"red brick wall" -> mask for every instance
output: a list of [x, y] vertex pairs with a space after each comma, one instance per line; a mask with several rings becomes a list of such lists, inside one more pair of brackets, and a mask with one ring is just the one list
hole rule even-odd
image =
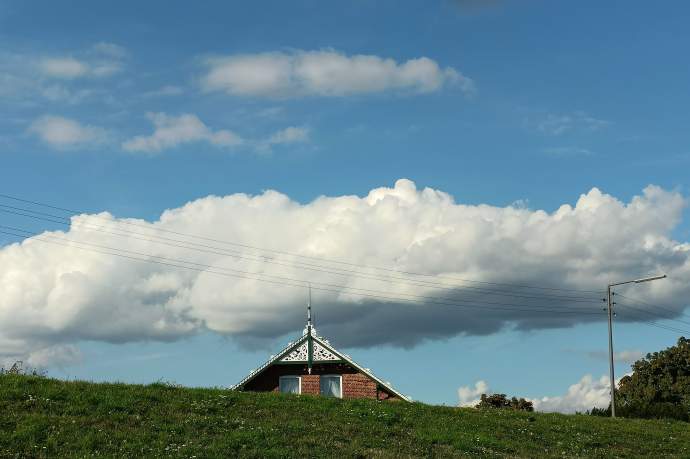
[[342, 386], [343, 398], [377, 398], [377, 384], [368, 377], [360, 373], [353, 374], [342, 374]]
[[301, 388], [301, 393], [306, 394], [319, 395], [320, 391], [320, 375], [310, 374], [312, 375], [306, 374], [308, 375], [302, 375]]
[[378, 387], [376, 382], [349, 365], [341, 363], [336, 364], [323, 364], [315, 365], [312, 369], [312, 375], [308, 373], [306, 365], [284, 365], [276, 364], [264, 370], [261, 374], [245, 385], [244, 390], [264, 392], [279, 390], [279, 377], [286, 375], [298, 375], [302, 377], [301, 386], [301, 393], [316, 395], [320, 394], [320, 374], [334, 374], [342, 376], [342, 386], [343, 398], [367, 398], [383, 400], [393, 400], [399, 398]]

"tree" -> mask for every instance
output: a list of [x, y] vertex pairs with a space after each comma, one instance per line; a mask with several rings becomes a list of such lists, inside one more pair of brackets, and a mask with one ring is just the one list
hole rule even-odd
[[637, 361], [632, 365], [633, 373], [621, 379], [616, 393], [616, 410], [621, 416], [630, 417], [659, 418], [672, 418], [686, 420], [690, 420], [690, 340], [680, 337], [676, 345], [661, 351], [649, 354], [644, 358]]
[[508, 399], [505, 394], [490, 394], [492, 395], [482, 394], [480, 400], [479, 404], [476, 405], [476, 408], [489, 408], [510, 409], [526, 411], [530, 412], [534, 410], [532, 402], [522, 398], [519, 399], [515, 397]]

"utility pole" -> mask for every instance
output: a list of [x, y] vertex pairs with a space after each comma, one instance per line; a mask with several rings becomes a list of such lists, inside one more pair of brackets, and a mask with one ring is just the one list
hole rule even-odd
[[613, 307], [611, 285], [608, 285], [607, 290], [608, 318], [608, 332], [609, 354], [610, 380], [611, 402], [611, 417], [616, 418], [615, 409], [615, 398], [614, 391], [615, 387], [614, 364], [613, 343], [612, 322], [613, 316], [612, 305]]
[[612, 323], [614, 313], [613, 312], [613, 305], [616, 303], [612, 301], [612, 296], [616, 293], [612, 292], [612, 287], [625, 284], [636, 283], [641, 283], [666, 278], [666, 274], [662, 275], [634, 280], [614, 283], [607, 285], [607, 292], [608, 316], [609, 352], [610, 382], [611, 415], [612, 419], [616, 417], [615, 410], [615, 387], [614, 364], [613, 342]]

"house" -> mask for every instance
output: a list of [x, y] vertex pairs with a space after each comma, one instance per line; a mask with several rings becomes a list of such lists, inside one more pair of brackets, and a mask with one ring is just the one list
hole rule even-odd
[[382, 380], [374, 375], [369, 369], [361, 367], [346, 354], [339, 352], [325, 339], [317, 334], [311, 319], [311, 307], [310, 302], [307, 309], [307, 323], [302, 335], [296, 342], [292, 342], [257, 369], [253, 371], [232, 388], [239, 391], [272, 392], [319, 395], [343, 398], [367, 398], [379, 400], [387, 400], [410, 401], [410, 399], [392, 387], [390, 383]]

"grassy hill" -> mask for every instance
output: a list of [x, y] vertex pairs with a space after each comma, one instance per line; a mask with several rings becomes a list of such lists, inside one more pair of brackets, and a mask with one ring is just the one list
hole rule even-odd
[[690, 425], [680, 422], [598, 418], [586, 416], [474, 410], [401, 403], [384, 403], [362, 400], [347, 401], [306, 396], [236, 393], [220, 389], [181, 388], [163, 384], [139, 385], [68, 382], [32, 376], [0, 375], [0, 457], [30, 457], [83, 456], [134, 457], [163, 455], [177, 457], [296, 457], [315, 456], [366, 457], [580, 457], [690, 457]]

